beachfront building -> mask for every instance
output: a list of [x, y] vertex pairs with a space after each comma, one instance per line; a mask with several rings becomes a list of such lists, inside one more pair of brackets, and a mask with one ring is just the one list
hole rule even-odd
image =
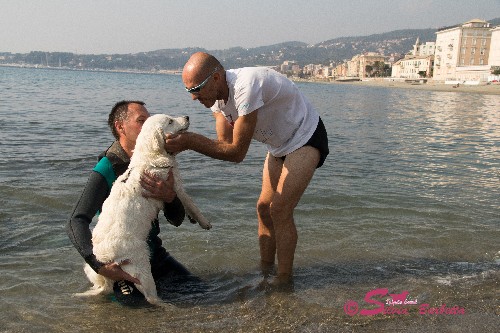
[[383, 71], [385, 63], [385, 56], [379, 54], [374, 52], [367, 52], [359, 57], [360, 64], [359, 67], [359, 77], [362, 78], [371, 77], [374, 73], [378, 73], [380, 69]]
[[359, 61], [359, 56], [361, 55], [355, 55], [351, 60], [347, 61], [347, 77], [359, 77], [359, 66], [360, 62]]
[[392, 69], [393, 64], [394, 64], [399, 60], [403, 58], [404, 57], [400, 55], [402, 54], [396, 53], [391, 53], [390, 55], [386, 57], [386, 64], [388, 64]]
[[287, 75], [298, 75], [300, 71], [300, 68], [297, 62], [293, 61], [284, 61], [280, 66], [280, 72]]
[[488, 64], [492, 66], [499, 66], [500, 68], [500, 26], [496, 26], [498, 27], [492, 29], [491, 32], [491, 40], [489, 57]]
[[426, 78], [430, 78], [432, 75], [433, 61], [434, 57], [433, 55], [427, 56], [415, 56], [409, 55], [402, 59], [396, 62], [392, 67], [391, 77], [396, 78], [415, 79]]
[[312, 74], [314, 71], [314, 64], [308, 64], [303, 67], [302, 71], [304, 75], [308, 76], [312, 75]]
[[500, 26], [496, 26], [498, 27], [492, 29], [491, 32], [491, 40], [489, 56], [488, 60], [488, 64], [493, 67], [500, 67]]
[[424, 44], [421, 43], [418, 37], [413, 48], [404, 58], [399, 60], [392, 65], [391, 77], [395, 78], [414, 79], [427, 78], [432, 77], [432, 71], [434, 62], [435, 42], [427, 42]]
[[335, 77], [347, 77], [348, 67], [347, 61], [342, 63], [336, 66], [335, 71]]
[[336, 79], [334, 78], [338, 77], [337, 68], [336, 66], [333, 66], [333, 63], [330, 67], [331, 71], [330, 76], [330, 78]]
[[434, 42], [427, 42], [424, 44], [420, 43], [420, 40], [418, 36], [415, 44], [412, 51], [410, 51], [410, 55], [417, 56], [434, 56], [435, 52], [436, 43]]
[[439, 29], [436, 33], [436, 42], [435, 59], [433, 71], [434, 80], [450, 83], [462, 83], [477, 84], [481, 82], [486, 82], [490, 71], [490, 66], [488, 66], [488, 60], [491, 38], [491, 31], [490, 24], [484, 20], [474, 19], [463, 24], [456, 26]]
[[300, 68], [299, 64], [295, 63], [291, 66], [291, 70], [294, 75], [298, 75], [300, 72]]
[[337, 74], [339, 73], [346, 74], [343, 76], [354, 78], [356, 77], [361, 79], [372, 76], [372, 74], [376, 72], [378, 67], [385, 65], [385, 56], [378, 54], [374, 52], [367, 52], [367, 53], [355, 55], [353, 58], [345, 63], [345, 68], [341, 67], [343, 65], [337, 66], [336, 70]]
[[[491, 42], [489, 55], [488, 62], [489, 66], [491, 66], [491, 72], [496, 71], [500, 71], [500, 26], [496, 26], [498, 27], [491, 29]], [[488, 77], [488, 81], [495, 81], [500, 82], [500, 75], [496, 74], [493, 74]]]
[[326, 66], [319, 64], [308, 64], [303, 67], [302, 71], [305, 76], [307, 76], [319, 79], [325, 79], [331, 76], [331, 71], [329, 67], [330, 66]]

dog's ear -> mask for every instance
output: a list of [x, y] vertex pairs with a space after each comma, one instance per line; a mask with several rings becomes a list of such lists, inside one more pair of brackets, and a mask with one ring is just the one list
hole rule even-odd
[[158, 152], [164, 149], [165, 141], [165, 136], [163, 130], [161, 126], [157, 126], [154, 131], [154, 133], [152, 145], [153, 150]]

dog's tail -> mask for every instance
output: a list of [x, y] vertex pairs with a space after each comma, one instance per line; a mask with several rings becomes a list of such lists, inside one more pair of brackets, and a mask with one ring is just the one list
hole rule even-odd
[[105, 288], [96, 287], [92, 287], [92, 288], [82, 293], [74, 293], [73, 296], [80, 297], [86, 297], [99, 295], [105, 293]]
[[113, 289], [113, 282], [103, 276], [98, 274], [86, 263], [84, 270], [89, 280], [93, 285], [90, 289], [85, 292], [81, 293], [75, 293], [74, 296], [80, 297], [95, 296], [100, 294], [111, 293]]

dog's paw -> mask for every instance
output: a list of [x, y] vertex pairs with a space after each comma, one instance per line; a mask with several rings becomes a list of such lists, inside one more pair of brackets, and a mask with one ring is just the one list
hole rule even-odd
[[198, 221], [199, 225], [204, 229], [208, 230], [212, 228], [211, 224], [206, 220], [204, 219], [202, 219]]
[[197, 223], [204, 229], [208, 230], [212, 228], [211, 224], [207, 221], [204, 218], [199, 220], [195, 220], [195, 219], [188, 215], [187, 215], [190, 222], [194, 224], [198, 224]]

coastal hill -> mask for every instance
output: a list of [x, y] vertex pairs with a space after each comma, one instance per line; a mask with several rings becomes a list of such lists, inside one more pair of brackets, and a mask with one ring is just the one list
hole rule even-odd
[[[423, 43], [430, 41], [435, 41], [437, 29], [406, 29], [364, 36], [340, 37], [312, 45], [295, 41], [253, 48], [236, 47], [223, 50], [208, 50], [200, 48], [167, 49], [131, 54], [78, 54], [62, 52], [51, 52], [33, 51], [26, 54], [0, 53], [0, 65], [9, 65], [52, 67], [60, 67], [76, 69], [101, 70], [120, 70], [149, 71], [180, 70], [191, 54], [198, 51], [206, 51], [216, 56], [228, 68], [263, 65], [268, 66], [275, 66], [281, 64], [285, 61], [294, 61], [301, 66], [308, 64], [321, 64], [326, 65], [340, 63], [364, 52], [376, 52], [387, 56], [393, 54], [402, 56], [412, 49], [417, 38]], [[500, 18], [488, 20], [492, 26], [500, 25]]]

